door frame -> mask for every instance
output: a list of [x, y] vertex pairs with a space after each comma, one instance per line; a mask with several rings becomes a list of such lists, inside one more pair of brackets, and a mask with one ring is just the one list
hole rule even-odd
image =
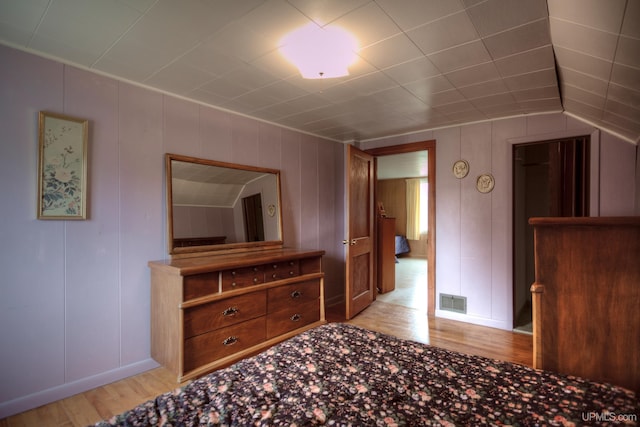
[[435, 248], [436, 238], [436, 154], [436, 140], [428, 140], [419, 142], [369, 149], [364, 151], [376, 157], [388, 155], [399, 154], [421, 151], [428, 151], [428, 174], [427, 178], [428, 186], [428, 239], [427, 243], [428, 305], [427, 314], [430, 316], [435, 316], [435, 309], [436, 291], [435, 287], [436, 271], [436, 252]]

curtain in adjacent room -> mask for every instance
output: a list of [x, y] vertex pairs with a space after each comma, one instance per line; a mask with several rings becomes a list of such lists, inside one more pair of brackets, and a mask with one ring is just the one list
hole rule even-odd
[[421, 179], [406, 179], [406, 193], [407, 215], [407, 223], [406, 238], [410, 240], [420, 240], [420, 189]]

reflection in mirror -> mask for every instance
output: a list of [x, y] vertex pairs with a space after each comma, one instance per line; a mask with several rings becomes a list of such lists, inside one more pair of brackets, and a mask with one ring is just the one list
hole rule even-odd
[[271, 245], [282, 245], [281, 225], [279, 170], [275, 170], [214, 161], [172, 154], [166, 154], [169, 243], [170, 254], [244, 248]]

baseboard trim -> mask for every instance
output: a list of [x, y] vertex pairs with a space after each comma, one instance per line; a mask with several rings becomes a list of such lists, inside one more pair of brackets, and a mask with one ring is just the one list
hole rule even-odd
[[453, 320], [484, 326], [500, 329], [507, 330], [511, 331], [512, 327], [508, 326], [506, 321], [503, 321], [491, 319], [456, 313], [437, 309], [434, 316], [438, 317]]
[[145, 360], [121, 367], [68, 383], [57, 386], [8, 401], [0, 403], [0, 419], [8, 417], [62, 399], [132, 376], [142, 373], [159, 366], [160, 365], [151, 358]]

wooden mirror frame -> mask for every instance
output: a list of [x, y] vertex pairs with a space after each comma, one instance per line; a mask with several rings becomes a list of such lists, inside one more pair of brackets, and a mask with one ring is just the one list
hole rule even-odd
[[[265, 249], [283, 248], [283, 232], [280, 170], [265, 168], [205, 159], [169, 153], [165, 153], [165, 161], [167, 217], [167, 242], [169, 254], [175, 258], [179, 257], [198, 256], [212, 254], [234, 253], [238, 252]], [[276, 181], [277, 204], [274, 208], [265, 206], [262, 211], [271, 216], [271, 211], [276, 210], [272, 214], [276, 217], [279, 239], [273, 240], [198, 245], [179, 247], [175, 246], [174, 231], [173, 177], [172, 168], [172, 161], [178, 161], [238, 170], [271, 174], [275, 175]]]

